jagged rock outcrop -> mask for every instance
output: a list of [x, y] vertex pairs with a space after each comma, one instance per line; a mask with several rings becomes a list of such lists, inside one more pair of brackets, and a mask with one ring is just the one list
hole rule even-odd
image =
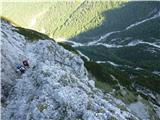
[[[89, 120], [105, 120], [115, 118], [119, 120], [132, 119], [139, 119], [131, 114], [128, 109], [124, 110], [118, 108], [119, 104], [125, 107], [125, 104], [119, 100], [116, 99], [109, 94], [105, 94], [98, 89], [94, 85], [94, 81], [89, 79], [87, 71], [84, 66], [83, 60], [79, 56], [68, 51], [63, 48], [53, 41], [49, 40], [38, 40], [33, 42], [29, 42], [25, 37], [17, 32], [18, 28], [16, 28], [7, 22], [2, 20], [1, 32], [2, 36], [2, 51], [2, 72], [1, 70], [2, 78], [2, 97], [3, 101], [2, 114], [2, 119], [5, 120], [61, 120], [59, 119], [70, 120], [80, 119]], [[30, 66], [25, 73], [21, 75], [15, 72], [15, 67], [17, 63], [21, 63], [22, 59], [28, 59]]]

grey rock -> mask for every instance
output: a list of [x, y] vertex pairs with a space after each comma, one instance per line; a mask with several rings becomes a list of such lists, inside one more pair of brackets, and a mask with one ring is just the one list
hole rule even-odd
[[[100, 90], [95, 87], [95, 83], [88, 78], [88, 73], [80, 56], [72, 53], [66, 50], [53, 41], [49, 40], [38, 40], [33, 42], [29, 42], [24, 36], [15, 31], [16, 28], [12, 25], [2, 20], [2, 27], [1, 31], [2, 37], [2, 72], [1, 70], [2, 78], [2, 94], [4, 101], [2, 109], [2, 119], [5, 120], [52, 120], [50, 119], [58, 120], [62, 119], [67, 120], [79, 119], [90, 120], [106, 120], [112, 117], [116, 118], [120, 120], [127, 120], [127, 118], [131, 117], [135, 119], [139, 119], [137, 117], [128, 112], [124, 111], [125, 114], [121, 114], [119, 108], [115, 105], [111, 103], [104, 99], [104, 93]], [[23, 75], [15, 72], [16, 70], [15, 68], [17, 63], [21, 63], [23, 59], [28, 59], [30, 66]], [[113, 113], [109, 112], [112, 108]]]

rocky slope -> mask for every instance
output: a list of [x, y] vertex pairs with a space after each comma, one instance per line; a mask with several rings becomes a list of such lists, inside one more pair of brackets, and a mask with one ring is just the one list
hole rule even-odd
[[[62, 47], [52, 40], [48, 39], [44, 40], [39, 39], [33, 42], [29, 42], [28, 38], [20, 33], [19, 35], [20, 30], [12, 25], [8, 21], [1, 20], [1, 37], [2, 35], [1, 43], [2, 47], [1, 51], [2, 55], [2, 67], [1, 71], [2, 77], [2, 119], [5, 120], [52, 120], [50, 119], [58, 120], [62, 119], [67, 120], [75, 119], [94, 120], [99, 120], [116, 119], [120, 120], [135, 119], [139, 119], [128, 111], [125, 105], [122, 101], [115, 98], [109, 94], [105, 94], [99, 89], [95, 88], [94, 81], [88, 77], [88, 73], [85, 67], [82, 59], [77, 55], [70, 52], [66, 50]], [[28, 59], [31, 67], [22, 75], [15, 72], [17, 70], [15, 68], [16, 64], [21, 63], [23, 59]], [[126, 110], [121, 110], [119, 106], [123, 106]]]
[[156, 103], [160, 107], [159, 101], [159, 97], [160, 91], [160, 59], [160, 26], [159, 22], [160, 18], [160, 1], [142, 1], [140, 2], [134, 1], [126, 3], [123, 7], [107, 11], [104, 15], [105, 19], [102, 25], [87, 32], [82, 33], [72, 39], [72, 41], [67, 41], [66, 43], [70, 44], [76, 49], [92, 60], [93, 60], [99, 64], [106, 66], [106, 73], [114, 76], [120, 83], [122, 85], [130, 89], [131, 88], [135, 89], [137, 93], [140, 92], [146, 97], [153, 98]]

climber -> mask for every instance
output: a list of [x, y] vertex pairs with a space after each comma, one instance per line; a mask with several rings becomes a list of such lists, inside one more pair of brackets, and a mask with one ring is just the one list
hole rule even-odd
[[16, 69], [17, 72], [20, 71], [22, 75], [25, 71], [25, 68], [21, 65], [17, 65], [17, 71]]
[[28, 67], [29, 69], [29, 64], [27, 60], [23, 60], [23, 63], [24, 67]]

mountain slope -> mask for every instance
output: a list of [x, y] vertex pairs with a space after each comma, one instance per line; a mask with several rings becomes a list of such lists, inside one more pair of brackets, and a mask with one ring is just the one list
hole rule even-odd
[[[77, 55], [70, 52], [66, 50], [53, 41], [48, 39], [44, 40], [41, 40], [41, 36], [37, 41], [32, 42], [27, 40], [26, 36], [16, 31], [22, 31], [4, 20], [1, 20], [2, 26], [1, 32], [2, 36], [2, 70], [1, 72], [3, 77], [2, 82], [2, 119], [9, 120], [11, 119], [16, 120], [33, 119], [37, 120], [41, 119], [45, 120], [54, 119], [63, 119], [67, 120], [72, 119], [81, 119], [88, 120], [93, 119], [97, 120], [116, 119], [120, 120], [123, 119], [139, 119], [126, 110], [122, 110], [117, 106], [122, 105], [125, 107], [125, 105], [122, 101], [118, 100], [109, 94], [105, 94], [94, 86], [94, 81], [88, 78], [88, 73], [85, 68], [83, 60]], [[24, 59], [28, 59], [30, 66], [23, 75], [15, 72], [15, 65], [21, 62]], [[32, 34], [36, 33], [37, 32], [30, 31]], [[29, 34], [29, 30], [25, 30], [28, 32]]]
[[[95, 74], [92, 74], [96, 76], [100, 79], [97, 83], [99, 87], [104, 88], [105, 92], [109, 90], [105, 86], [109, 87], [104, 83], [110, 84], [113, 93], [116, 97], [123, 99], [123, 101], [130, 106], [135, 105], [134, 99], [138, 99], [135, 94], [140, 93], [144, 98], [153, 103], [159, 105], [159, 99], [160, 73], [160, 40], [159, 35], [160, 37], [160, 8], [160, 1], [151, 1], [145, 2], [141, 2], [130, 2], [126, 3], [123, 7], [104, 12], [105, 20], [100, 26], [83, 33], [82, 33], [66, 42], [68, 44], [72, 45], [76, 49], [93, 61], [97, 62], [98, 64], [102, 65], [101, 67], [94, 63], [88, 63], [87, 67]], [[103, 76], [98, 75], [99, 71], [98, 69], [102, 67], [103, 65]], [[112, 80], [117, 80], [121, 86], [120, 86]], [[127, 92], [126, 88], [133, 94], [131, 95]], [[124, 94], [123, 87], [125, 87], [125, 92]], [[137, 106], [141, 105], [136, 102]], [[123, 97], [128, 98], [124, 100]], [[137, 110], [134, 109], [136, 114]], [[117, 90], [113, 92], [113, 89]], [[152, 97], [156, 95], [158, 97]], [[151, 117], [150, 119], [156, 119]], [[117, 85], [119, 86], [117, 89]]]
[[[32, 28], [47, 34], [53, 37], [60, 36], [60, 40], [65, 40], [65, 37], [69, 37], [71, 41], [64, 43], [58, 43], [61, 45], [84, 58], [84, 64], [89, 72], [89, 79], [95, 80], [95, 86], [115, 97], [123, 101], [129, 110], [138, 117], [143, 120], [149, 119], [154, 120], [158, 120], [160, 117], [160, 101], [159, 93], [160, 89], [160, 38], [160, 26], [159, 22], [160, 18], [160, 1], [134, 2], [123, 3], [119, 2], [93, 2], [81, 1], [70, 4], [58, 2], [51, 7], [47, 4], [43, 6], [43, 10], [30, 6], [33, 9], [27, 9], [26, 14], [21, 14], [26, 10], [25, 5], [19, 3], [21, 10], [17, 9], [21, 16], [19, 17], [16, 11], [17, 6], [12, 6], [12, 3], [8, 6], [16, 8], [12, 11], [6, 7], [5, 12], [9, 14], [9, 18], [14, 18], [13, 20], [19, 21], [23, 26]], [[46, 35], [27, 29], [16, 27], [17, 29], [13, 30], [15, 34], [17, 32], [30, 42], [39, 39], [43, 40], [50, 39]], [[16, 79], [18, 77], [15, 73], [15, 70], [11, 70], [12, 75], [8, 75], [8, 71], [3, 75], [7, 77], [8, 82], [3, 79], [3, 92], [9, 90], [14, 86], [15, 82], [12, 82], [12, 78]], [[8, 62], [4, 63], [3, 69], [6, 66], [12, 68], [10, 65], [12, 56], [17, 61], [21, 61], [19, 57], [15, 58], [14, 54], [3, 60]], [[20, 45], [15, 38], [16, 47], [15, 45], [12, 49], [19, 49]], [[115, 100], [108, 97], [106, 98], [113, 106]], [[126, 111], [126, 107], [122, 105], [118, 105], [119, 108]], [[11, 48], [9, 49], [8, 53], [13, 53]], [[4, 93], [4, 99], [9, 93]], [[102, 109], [96, 111], [104, 113]], [[45, 104], [39, 107], [46, 108]], [[7, 37], [6, 33], [2, 32], [4, 36]], [[39, 47], [38, 43], [34, 42], [35, 45]], [[65, 43], [72, 45], [74, 48], [71, 47]], [[71, 63], [68, 60], [66, 65]], [[30, 50], [32, 54], [35, 50]], [[33, 43], [30, 44], [26, 45], [32, 46]], [[16, 65], [13, 62], [11, 66]], [[38, 11], [34, 11], [34, 9], [38, 9]], [[52, 47], [48, 47], [48, 49], [52, 49]], [[11, 46], [10, 44], [6, 43], [7, 45]], [[25, 45], [21, 44], [23, 48]], [[49, 59], [51, 57], [46, 55]], [[64, 57], [61, 53], [60, 56]], [[15, 16], [11, 15], [15, 13]], [[114, 114], [112, 110], [110, 112]], [[67, 10], [64, 14], [62, 13]]]
[[[73, 40], [65, 42], [70, 44], [74, 47], [93, 60], [103, 64], [108, 64], [108, 61], [118, 65], [116, 67], [118, 71], [123, 71], [128, 74], [128, 81], [132, 80], [132, 81], [152, 90], [159, 93], [159, 87], [155, 87], [160, 85], [160, 75], [158, 74], [160, 70], [160, 37], [159, 39], [160, 33], [160, 26], [159, 22], [160, 18], [160, 2], [156, 1], [153, 2], [150, 1], [146, 2], [130, 2], [126, 3], [123, 7], [111, 10], [103, 14], [106, 18], [102, 25], [98, 27], [87, 32], [82, 33], [70, 40]], [[119, 81], [123, 81], [121, 78]], [[121, 69], [117, 68], [120, 67]]]
[[70, 38], [75, 36], [82, 32], [86, 31], [100, 25], [102, 22], [104, 18], [101, 14], [105, 11], [107, 11], [114, 8], [121, 7], [121, 4], [125, 2], [123, 1], [91, 1], [85, 0], [75, 1], [71, 1], [63, 0], [65, 1], [45, 2], [3, 2], [2, 16], [7, 17], [7, 18], [12, 20], [21, 26], [27, 28], [33, 29], [46, 34], [53, 38], [56, 38], [58, 41], [64, 38]]

